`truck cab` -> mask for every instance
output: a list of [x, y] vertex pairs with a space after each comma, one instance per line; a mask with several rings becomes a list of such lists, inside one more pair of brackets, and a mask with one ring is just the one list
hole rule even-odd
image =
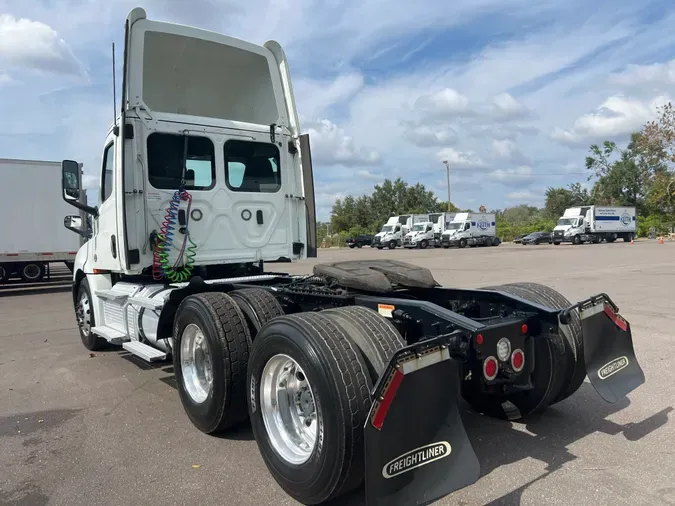
[[417, 248], [426, 249], [429, 245], [433, 245], [434, 239], [434, 234], [433, 223], [429, 221], [424, 222], [419, 222], [412, 225], [412, 229], [404, 236], [403, 242], [403, 246], [407, 248]]
[[[316, 255], [316, 241], [314, 199], [308, 138], [299, 135], [298, 121], [286, 58], [280, 45], [272, 40], [261, 46], [192, 27], [148, 20], [143, 9], [135, 8], [127, 15], [121, 111], [105, 135], [99, 172], [99, 206], [80, 206], [71, 196], [77, 193], [75, 186], [64, 187], [64, 199], [92, 215], [92, 236], [76, 260], [77, 268], [86, 273], [97, 271], [130, 275], [152, 275], [154, 279], [183, 280], [196, 269], [203, 277], [218, 276], [233, 266], [254, 266], [262, 262], [294, 261]], [[76, 161], [64, 161], [64, 181], [76, 181], [67, 175], [78, 170]]]
[[399, 216], [392, 216], [382, 228], [374, 237], [373, 244], [379, 249], [383, 249], [386, 245], [389, 249], [393, 249], [402, 244], [403, 237], [409, 230], [411, 218], [411, 215], [401, 215]]
[[566, 209], [563, 215], [558, 221], [553, 230], [553, 244], [558, 245], [562, 242], [580, 242], [581, 238], [586, 232], [587, 225], [585, 217], [590, 207], [585, 206], [583, 207], [575, 207]]

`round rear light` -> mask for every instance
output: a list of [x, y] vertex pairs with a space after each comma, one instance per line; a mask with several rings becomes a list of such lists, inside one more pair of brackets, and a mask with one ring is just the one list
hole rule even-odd
[[506, 338], [501, 338], [497, 344], [497, 357], [503, 362], [508, 360], [511, 353], [511, 345], [510, 341]]
[[523, 351], [519, 349], [515, 349], [511, 357], [511, 365], [514, 371], [518, 372], [522, 370], [524, 366], [525, 361], [525, 357]]
[[528, 330], [528, 325], [526, 324], [522, 324], [521, 329], [522, 334], [527, 334]]
[[494, 357], [490, 356], [490, 357], [486, 358], [483, 365], [483, 370], [485, 378], [490, 381], [496, 378], [498, 370], [498, 365], [497, 361]]
[[481, 345], [483, 344], [484, 339], [482, 334], [478, 334], [476, 337], [476, 344]]

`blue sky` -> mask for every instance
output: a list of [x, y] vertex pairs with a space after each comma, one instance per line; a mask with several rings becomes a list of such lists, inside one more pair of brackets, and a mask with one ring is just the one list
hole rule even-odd
[[[420, 181], [444, 200], [447, 193], [443, 160], [450, 161], [452, 201], [461, 207], [501, 208], [522, 203], [542, 205], [545, 188], [587, 180], [583, 162], [591, 143], [609, 139], [621, 142], [655, 116], [656, 106], [671, 99], [675, 81], [675, 5], [668, 1], [494, 0], [421, 0], [413, 4], [400, 0], [322, 1], [148, 0], [142, 3], [150, 18], [196, 25], [259, 43], [275, 38], [287, 49], [302, 126], [312, 138], [319, 218], [326, 219], [335, 198], [369, 192], [379, 181], [400, 176], [412, 184]], [[89, 187], [94, 188], [104, 137], [112, 117], [111, 41], [117, 44], [119, 82], [124, 17], [137, 2], [126, 0], [0, 0], [0, 158], [76, 159], [84, 162]]]

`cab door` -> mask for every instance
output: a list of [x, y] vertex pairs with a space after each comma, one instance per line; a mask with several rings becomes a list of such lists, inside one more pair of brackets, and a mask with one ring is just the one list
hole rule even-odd
[[92, 237], [94, 254], [93, 259], [94, 268], [104, 270], [119, 271], [121, 266], [120, 257], [120, 241], [118, 235], [117, 210], [118, 197], [116, 189], [117, 180], [116, 147], [116, 137], [111, 133], [106, 140], [103, 154], [98, 198], [99, 202], [99, 209], [98, 216], [92, 218], [94, 232]]

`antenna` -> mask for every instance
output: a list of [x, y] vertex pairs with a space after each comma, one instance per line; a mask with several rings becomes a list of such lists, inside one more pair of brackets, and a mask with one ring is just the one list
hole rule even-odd
[[112, 65], [113, 87], [113, 93], [114, 111], [114, 115], [113, 119], [115, 127], [117, 127], [117, 123], [116, 121], [117, 117], [116, 100], [116, 85], [115, 62], [115, 44], [116, 43], [112, 42]]

